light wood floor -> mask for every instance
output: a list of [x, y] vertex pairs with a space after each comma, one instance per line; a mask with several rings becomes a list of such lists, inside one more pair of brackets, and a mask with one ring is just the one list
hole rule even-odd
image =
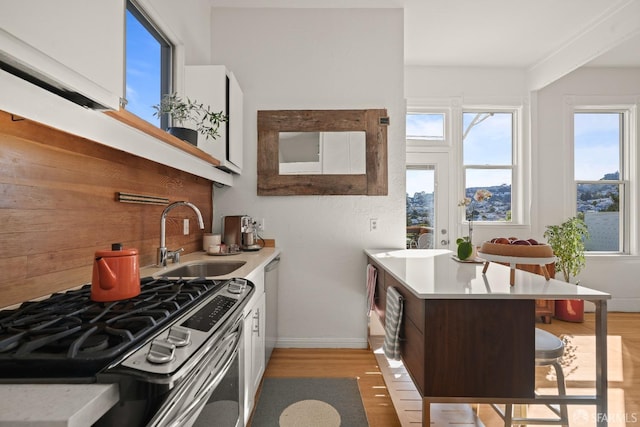
[[[608, 313], [608, 352], [609, 426], [615, 425], [640, 426], [640, 313]], [[586, 313], [584, 323], [572, 323], [559, 321], [555, 319], [548, 325], [539, 326], [557, 335], [570, 334], [577, 336], [594, 336], [594, 314]], [[570, 390], [572, 385], [579, 386], [585, 382], [572, 380], [570, 373], [567, 379], [567, 386]], [[587, 382], [584, 386], [590, 386]]]
[[[265, 373], [265, 377], [358, 377], [360, 390], [369, 422], [371, 427], [396, 427], [401, 425], [390, 397], [375, 357], [371, 350], [335, 349], [275, 349]], [[634, 427], [640, 425], [640, 313], [608, 313], [608, 335], [615, 345], [609, 345], [609, 414], [612, 419], [608, 425]], [[593, 314], [586, 313], [584, 323], [573, 323], [560, 321], [555, 318], [550, 325], [536, 325], [558, 335], [567, 334], [578, 336], [594, 336]], [[501, 426], [502, 422], [492, 410], [482, 405], [479, 412], [482, 422], [488, 427]], [[539, 381], [547, 381], [543, 372]], [[619, 354], [615, 348], [620, 348]], [[571, 387], [569, 380], [567, 385]]]

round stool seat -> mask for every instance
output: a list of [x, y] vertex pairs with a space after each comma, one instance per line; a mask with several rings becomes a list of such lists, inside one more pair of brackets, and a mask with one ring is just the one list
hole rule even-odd
[[[564, 353], [565, 344], [560, 338], [542, 329], [535, 328], [535, 365], [540, 367], [551, 366], [555, 369], [559, 398], [564, 398], [566, 395], [565, 379], [560, 360]], [[505, 407], [503, 412], [496, 404], [491, 404], [492, 408], [496, 410], [504, 422], [505, 427], [509, 427], [525, 425], [547, 425], [556, 424], [565, 427], [569, 426], [567, 406], [562, 399], [557, 403], [542, 403], [557, 417], [539, 418], [528, 418], [526, 416], [514, 416], [514, 403], [505, 403]]]
[[542, 329], [536, 328], [535, 331], [535, 360], [537, 364], [552, 363], [562, 356], [564, 352], [564, 343], [556, 336]]

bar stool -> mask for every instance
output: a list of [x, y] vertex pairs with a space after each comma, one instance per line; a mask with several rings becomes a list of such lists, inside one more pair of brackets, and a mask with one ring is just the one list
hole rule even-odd
[[[564, 343], [557, 336], [536, 327], [535, 332], [535, 366], [553, 366], [556, 373], [558, 392], [558, 396], [565, 396], [566, 392], [564, 375], [560, 364], [560, 360], [564, 353]], [[559, 425], [568, 426], [568, 416], [567, 407], [565, 403], [557, 405], [545, 405], [559, 418], [535, 418], [513, 417], [513, 404], [506, 404], [504, 412], [494, 404], [491, 405], [504, 420], [505, 426], [535, 424], [540, 425]]]

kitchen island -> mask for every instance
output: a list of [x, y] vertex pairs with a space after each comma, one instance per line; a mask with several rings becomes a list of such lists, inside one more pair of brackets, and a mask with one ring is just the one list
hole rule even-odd
[[[374, 309], [384, 323], [387, 288], [391, 285], [403, 296], [404, 302], [401, 331], [400, 352], [405, 366], [423, 399], [423, 425], [430, 426], [430, 403], [523, 403], [542, 404], [563, 402], [596, 406], [598, 426], [607, 426], [607, 358], [606, 354], [607, 318], [607, 302], [609, 294], [519, 270], [514, 271], [514, 286], [510, 285], [511, 268], [494, 263], [483, 275], [482, 263], [465, 263], [454, 260], [452, 252], [447, 250], [370, 249], [365, 251], [369, 262], [378, 269]], [[534, 359], [535, 299], [585, 299], [595, 304], [596, 356], [596, 394], [592, 396], [536, 396]]]

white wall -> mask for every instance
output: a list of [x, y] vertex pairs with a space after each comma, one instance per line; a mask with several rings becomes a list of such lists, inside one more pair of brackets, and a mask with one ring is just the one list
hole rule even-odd
[[193, 0], [178, 2], [171, 0], [139, 0], [140, 5], [151, 15], [153, 20], [169, 27], [162, 30], [168, 30], [168, 37], [176, 37], [184, 45], [184, 60], [186, 65], [201, 65], [210, 63], [211, 46], [210, 41], [210, 6], [207, 0]]
[[507, 97], [520, 97], [527, 96], [526, 85], [526, 76], [524, 70], [513, 68], [433, 67], [407, 66], [405, 72], [405, 92], [407, 99], [433, 97], [462, 97], [465, 102], [474, 102], [481, 99], [499, 99]]
[[[253, 9], [219, 8], [212, 11], [212, 59], [214, 63], [224, 64], [235, 73], [244, 91], [245, 153], [243, 174], [235, 180], [233, 188], [214, 189], [214, 221], [218, 228], [223, 215], [246, 214], [266, 220], [265, 237], [274, 238], [283, 252], [280, 270], [279, 326], [279, 345], [303, 347], [366, 347], [365, 248], [403, 247], [405, 223], [403, 61], [403, 11], [399, 9]], [[391, 121], [388, 131], [389, 196], [311, 196], [257, 197], [256, 110], [283, 109], [336, 109], [387, 108]], [[379, 231], [369, 232], [369, 218], [379, 218]]]

